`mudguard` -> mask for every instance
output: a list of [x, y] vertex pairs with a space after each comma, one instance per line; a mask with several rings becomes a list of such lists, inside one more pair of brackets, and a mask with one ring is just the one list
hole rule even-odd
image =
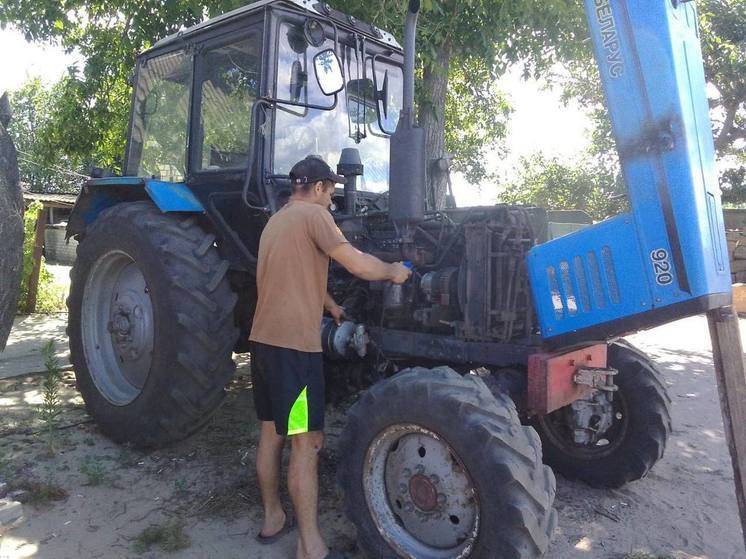
[[631, 208], [630, 212], [536, 247], [529, 253], [528, 268], [542, 336], [551, 346], [616, 336], [731, 303], [730, 275], [700, 43], [695, 3], [676, 0], [586, 0], [586, 10]]
[[93, 222], [101, 211], [118, 203], [145, 199], [150, 198], [163, 213], [171, 212], [204, 213], [205, 209], [199, 201], [184, 183], [176, 183], [138, 177], [126, 176], [92, 179], [86, 182], [80, 193], [68, 222], [67, 235], [69, 237], [82, 233], [89, 224]]

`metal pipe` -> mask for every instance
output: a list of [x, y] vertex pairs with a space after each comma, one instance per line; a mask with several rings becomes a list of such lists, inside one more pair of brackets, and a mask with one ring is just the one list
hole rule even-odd
[[404, 41], [404, 73], [403, 96], [403, 104], [402, 117], [409, 119], [408, 123], [410, 126], [414, 125], [414, 100], [415, 78], [416, 40], [416, 29], [420, 6], [420, 0], [410, 0], [405, 24]]

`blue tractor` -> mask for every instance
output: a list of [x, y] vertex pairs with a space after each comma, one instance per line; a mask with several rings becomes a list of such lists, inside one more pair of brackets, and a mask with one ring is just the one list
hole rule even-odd
[[620, 338], [625, 334], [730, 303], [731, 288], [694, 3], [675, 0], [585, 0], [632, 211], [550, 241], [545, 209], [507, 205], [426, 211], [424, 134], [413, 119], [415, 27], [419, 2], [410, 1], [404, 49], [386, 32], [311, 0], [262, 0], [165, 38], [138, 57], [124, 176], [91, 178], [83, 187], [67, 230], [80, 241], [71, 285], [69, 331], [73, 364], [88, 411], [112, 440], [147, 446], [164, 445], [198, 431], [217, 408], [235, 368], [231, 353], [245, 351], [256, 297], [256, 254], [262, 228], [288, 196], [290, 166], [310, 153], [335, 162], [348, 182], [335, 194], [334, 218], [352, 244], [387, 261], [410, 260], [415, 273], [405, 286], [359, 280], [332, 264], [328, 289], [347, 310], [348, 320], [339, 325], [325, 318], [321, 334], [330, 396], [359, 394], [340, 442], [340, 481], [361, 548], [371, 557], [452, 558], [532, 558], [544, 555], [556, 522], [554, 471], [596, 486], [616, 487], [645, 476], [663, 454], [671, 430], [670, 401], [659, 372], [649, 358]]

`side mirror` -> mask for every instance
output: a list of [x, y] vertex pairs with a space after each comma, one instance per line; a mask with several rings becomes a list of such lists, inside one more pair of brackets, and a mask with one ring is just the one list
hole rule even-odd
[[337, 93], [344, 88], [344, 78], [340, 61], [336, 53], [331, 48], [320, 52], [314, 56], [314, 68], [317, 81], [321, 90], [325, 95], [329, 96]]
[[293, 63], [291, 68], [290, 91], [290, 97], [295, 103], [300, 102], [302, 93], [307, 85], [307, 75], [300, 62], [296, 60]]
[[351, 121], [356, 124], [370, 124], [376, 121], [377, 116], [376, 112], [375, 87], [373, 81], [369, 79], [364, 78], [351, 80], [346, 85], [348, 111]]
[[[388, 70], [384, 70], [384, 76], [383, 81], [380, 91], [376, 84], [375, 89], [375, 98], [378, 104], [378, 109], [380, 112], [384, 121], [388, 118]], [[374, 78], [376, 77], [374, 73]]]
[[379, 129], [386, 134], [393, 134], [396, 129], [401, 109], [400, 93], [401, 89], [401, 79], [394, 70], [391, 74], [389, 68], [383, 68], [383, 76], [380, 75], [376, 59], [374, 56], [373, 60], [374, 94], [374, 98], [376, 105]]

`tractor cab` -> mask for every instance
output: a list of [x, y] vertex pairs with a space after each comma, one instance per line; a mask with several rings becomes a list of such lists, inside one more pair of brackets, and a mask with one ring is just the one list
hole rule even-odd
[[[403, 81], [401, 48], [391, 35], [320, 4], [300, 1], [271, 1], [252, 4], [162, 39], [138, 58], [125, 163], [125, 175], [170, 183], [183, 183], [207, 213], [215, 227], [244, 246], [233, 246], [234, 262], [243, 254], [254, 254], [262, 220], [246, 219], [246, 210], [265, 214], [276, 210], [289, 187], [288, 172], [295, 162], [313, 153], [335, 166], [344, 148], [356, 148], [364, 169], [356, 184], [362, 194], [388, 191], [389, 161], [389, 135], [393, 133], [401, 111]], [[238, 240], [228, 231], [227, 224], [238, 233]], [[340, 198], [339, 211], [347, 210]]]

